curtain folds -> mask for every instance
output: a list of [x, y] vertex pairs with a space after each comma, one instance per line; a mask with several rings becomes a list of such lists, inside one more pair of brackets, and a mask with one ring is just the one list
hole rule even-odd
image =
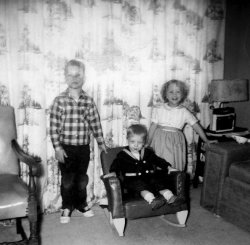
[[[86, 83], [83, 89], [94, 98], [99, 110], [106, 142], [109, 148], [126, 144], [126, 128], [132, 123], [140, 123], [150, 126], [152, 110], [162, 102], [160, 95], [161, 84], [170, 79], [180, 79], [188, 84], [190, 92], [185, 104], [199, 119], [204, 128], [208, 125], [208, 86], [212, 78], [223, 78], [224, 39], [225, 21], [225, 0], [212, 1], [206, 0], [90, 0], [19, 0], [8, 1], [0, 1], [0, 103], [6, 105], [10, 104], [15, 107], [19, 142], [26, 151], [41, 158], [43, 165], [43, 176], [39, 182], [42, 209], [46, 212], [52, 212], [58, 210], [61, 204], [60, 189], [60, 174], [49, 137], [48, 132], [50, 106], [54, 97], [65, 89], [63, 69], [66, 61], [74, 58], [83, 61], [86, 66]], [[105, 191], [100, 179], [101, 172], [97, 143], [92, 139], [90, 165], [88, 171], [90, 179], [88, 187], [88, 199], [90, 203], [105, 202]], [[190, 127], [185, 127], [185, 133], [188, 144], [188, 171], [193, 175], [196, 160], [195, 149], [196, 136]], [[27, 170], [22, 168], [23, 179], [27, 178]]]

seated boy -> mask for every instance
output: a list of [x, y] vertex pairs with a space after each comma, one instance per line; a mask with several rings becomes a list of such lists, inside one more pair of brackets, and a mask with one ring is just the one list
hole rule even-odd
[[171, 165], [163, 159], [159, 157], [151, 150], [144, 147], [147, 136], [147, 131], [146, 127], [140, 124], [136, 124], [129, 127], [127, 131], [127, 137], [128, 145], [122, 151], [118, 153], [110, 168], [110, 172], [109, 176], [116, 175], [120, 179], [122, 187], [127, 190], [128, 194], [130, 195], [143, 197], [151, 206], [152, 210], [158, 209], [166, 203], [171, 204], [177, 201], [177, 197], [166, 187], [168, 168]]

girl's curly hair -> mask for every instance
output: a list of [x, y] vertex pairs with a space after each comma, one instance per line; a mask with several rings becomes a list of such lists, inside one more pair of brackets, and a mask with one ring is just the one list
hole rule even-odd
[[180, 103], [183, 103], [187, 97], [189, 92], [189, 90], [185, 82], [178, 80], [172, 79], [174, 80], [170, 80], [166, 82], [162, 85], [161, 92], [162, 99], [163, 99], [165, 103], [168, 102], [167, 96], [167, 92], [169, 88], [169, 87], [171, 84], [175, 84], [176, 86], [180, 88], [181, 93], [182, 97]]

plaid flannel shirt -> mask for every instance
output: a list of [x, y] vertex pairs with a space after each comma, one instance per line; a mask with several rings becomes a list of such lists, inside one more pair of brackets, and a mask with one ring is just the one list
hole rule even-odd
[[80, 94], [79, 100], [77, 102], [71, 97], [70, 97], [68, 89], [55, 98], [55, 99], [52, 105], [50, 115], [50, 129], [49, 131], [53, 146], [57, 150], [61, 148], [61, 144], [72, 145], [86, 145], [90, 143], [90, 136], [91, 132], [92, 132], [97, 141], [98, 145], [104, 144], [103, 134], [98, 111], [95, 104], [93, 99], [89, 96], [82, 90]]

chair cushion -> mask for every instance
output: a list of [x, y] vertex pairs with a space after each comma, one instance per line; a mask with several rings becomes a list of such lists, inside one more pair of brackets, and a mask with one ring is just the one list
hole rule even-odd
[[19, 217], [23, 217], [27, 215], [28, 201], [28, 187], [20, 177], [16, 175], [6, 174], [1, 174], [0, 177], [0, 220], [7, 219], [15, 218]]
[[154, 210], [152, 210], [151, 206], [143, 199], [142, 198], [138, 198], [138, 199], [127, 200], [123, 202], [125, 211], [125, 217], [128, 219], [135, 219], [139, 218], [157, 216], [167, 214], [173, 214], [179, 211], [186, 210], [187, 210], [187, 205], [185, 201], [183, 204], [175, 205], [165, 205], [158, 209]]
[[17, 157], [14, 152], [11, 145], [11, 141], [12, 139], [16, 139], [16, 128], [15, 121], [14, 108], [9, 106], [0, 106], [0, 159], [0, 174], [18, 174], [19, 170], [19, 167]]
[[250, 162], [249, 160], [247, 161], [237, 162], [232, 164], [229, 170], [229, 177], [233, 179], [240, 180], [238, 181], [244, 182], [250, 184]]

